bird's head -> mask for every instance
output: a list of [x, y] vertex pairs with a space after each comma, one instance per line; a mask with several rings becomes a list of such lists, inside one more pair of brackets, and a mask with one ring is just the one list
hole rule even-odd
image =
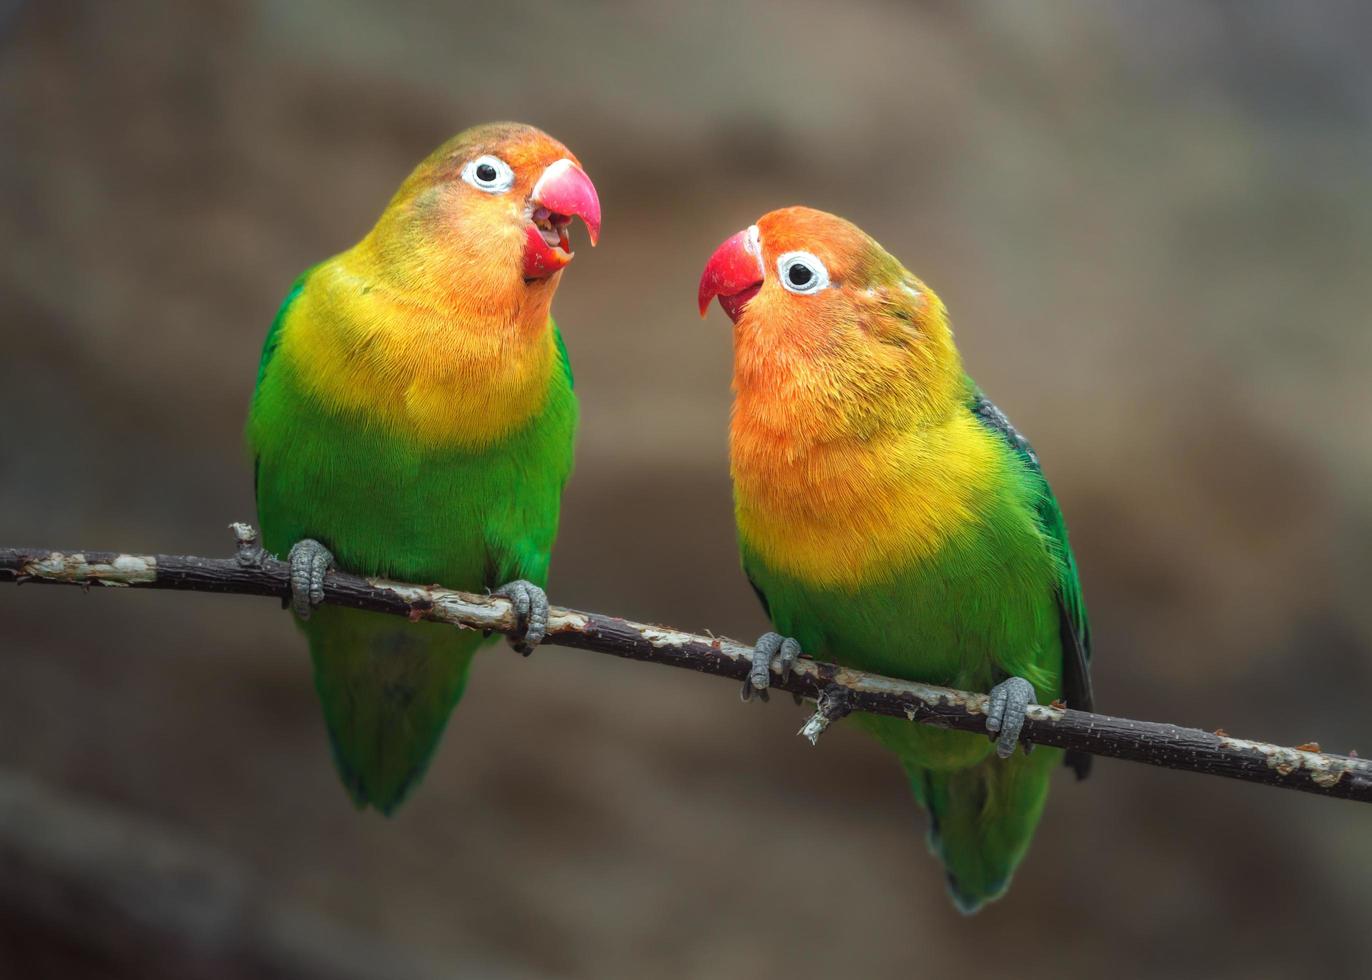
[[522, 291], [549, 296], [560, 278], [559, 272], [573, 259], [569, 233], [574, 216], [583, 219], [592, 246], [598, 238], [602, 218], [597, 191], [575, 156], [564, 145], [532, 126], [514, 123], [493, 123], [470, 128], [444, 143], [415, 169], [396, 193], [370, 236], [384, 266], [411, 288], [448, 288], [476, 301], [503, 302]]
[[715, 297], [735, 325], [735, 386], [741, 398], [755, 395], [787, 414], [786, 402], [798, 398], [830, 406], [852, 429], [907, 419], [912, 412], [928, 418], [945, 412], [962, 383], [961, 366], [942, 303], [934, 293], [867, 234], [848, 221], [828, 213], [804, 207], [791, 207], [768, 213], [721, 244], [708, 261], [699, 283], [698, 302], [702, 317]]

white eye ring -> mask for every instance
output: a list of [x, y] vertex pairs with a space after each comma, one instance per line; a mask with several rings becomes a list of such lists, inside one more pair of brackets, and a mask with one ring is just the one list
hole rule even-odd
[[[468, 162], [463, 169], [461, 175], [462, 179], [478, 189], [491, 194], [502, 193], [510, 189], [516, 178], [511, 167], [498, 157], [491, 155], [483, 155]], [[489, 175], [494, 170], [494, 177]]]
[[[830, 285], [829, 275], [823, 263], [814, 254], [803, 251], [793, 251], [781, 255], [777, 260], [777, 269], [782, 286], [789, 291], [797, 294], [806, 295], [817, 293]], [[798, 282], [791, 277], [799, 270], [810, 273], [807, 279], [802, 272], [797, 274]]]

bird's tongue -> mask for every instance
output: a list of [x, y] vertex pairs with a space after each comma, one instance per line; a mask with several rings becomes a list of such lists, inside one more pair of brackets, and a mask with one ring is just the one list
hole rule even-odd
[[545, 278], [565, 267], [571, 260], [574, 253], [562, 247], [561, 242], [566, 240], [560, 236], [559, 244], [550, 244], [545, 238], [545, 231], [533, 224], [527, 227], [523, 274], [525, 279]]

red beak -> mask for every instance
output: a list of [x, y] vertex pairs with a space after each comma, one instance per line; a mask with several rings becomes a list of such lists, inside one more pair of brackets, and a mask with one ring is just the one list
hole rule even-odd
[[698, 299], [701, 316], [705, 316], [712, 299], [718, 296], [722, 307], [731, 320], [736, 322], [745, 305], [760, 289], [765, 277], [757, 226], [753, 225], [729, 238], [717, 248], [707, 263], [700, 281]]
[[548, 166], [535, 184], [530, 197], [530, 207], [534, 213], [545, 218], [560, 239], [559, 244], [549, 244], [543, 231], [533, 223], [528, 226], [524, 263], [524, 278], [544, 278], [566, 266], [573, 257], [567, 232], [571, 217], [580, 217], [585, 224], [592, 247], [597, 243], [601, 224], [601, 212], [597, 192], [589, 178], [572, 160], [564, 158]]

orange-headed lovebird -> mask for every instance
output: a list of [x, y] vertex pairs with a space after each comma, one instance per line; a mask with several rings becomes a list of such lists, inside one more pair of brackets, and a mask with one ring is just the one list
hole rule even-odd
[[567, 353], [549, 310], [562, 270], [571, 259], [568, 231], [573, 215], [583, 219], [594, 245], [602, 217], [596, 190], [569, 149], [526, 124], [492, 124], [469, 129], [440, 146], [407, 177], [370, 232], [350, 249], [313, 267], [295, 281], [266, 338], [248, 425], [264, 546], [289, 558], [296, 611], [308, 635], [316, 683], [341, 778], [356, 804], [391, 813], [420, 778], [463, 687], [482, 635], [335, 606], [313, 610], [329, 567], [471, 590], [490, 588], [514, 601], [524, 628], [515, 648], [527, 653], [543, 639], [548, 604], [543, 589], [572, 457], [577, 410]]
[[[917, 800], [929, 811], [931, 849], [942, 859], [954, 902], [968, 913], [1003, 893], [1036, 828], [1060, 749], [1015, 753], [1027, 703], [1063, 698], [1074, 708], [1090, 709], [1089, 628], [1064, 520], [1031, 446], [965, 374], [944, 306], [934, 292], [860, 229], [836, 216], [805, 208], [776, 210], [719, 246], [703, 274], [698, 295], [702, 315], [715, 296], [736, 325], [730, 453], [741, 559], [776, 631], [761, 638], [745, 694], [767, 688], [771, 668], [786, 674], [800, 651], [862, 670], [928, 683], [990, 692], [986, 737], [862, 713], [854, 719], [898, 755]], [[1089, 757], [1068, 756], [1082, 776]]]

